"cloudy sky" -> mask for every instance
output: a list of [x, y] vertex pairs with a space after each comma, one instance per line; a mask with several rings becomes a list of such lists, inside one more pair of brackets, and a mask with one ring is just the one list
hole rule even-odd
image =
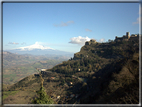
[[135, 34], [139, 33], [139, 3], [4, 3], [3, 6], [3, 50], [12, 49], [22, 49], [26, 48], [33, 49], [39, 48], [42, 49], [55, 49], [70, 52], [76, 52], [80, 51], [80, 49], [85, 43], [85, 41], [89, 41], [91, 39], [95, 39], [99, 42], [105, 42], [109, 39], [115, 40], [115, 36], [121, 37], [127, 33], [125, 32], [130, 32], [130, 34]]

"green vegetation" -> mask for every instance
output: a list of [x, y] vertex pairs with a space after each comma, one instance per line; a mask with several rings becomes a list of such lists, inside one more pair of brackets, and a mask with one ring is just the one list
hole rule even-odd
[[51, 98], [46, 94], [44, 87], [41, 87], [39, 91], [37, 91], [37, 93], [39, 96], [39, 98], [35, 98], [33, 102], [35, 104], [53, 104], [53, 102]]
[[53, 104], [53, 102], [51, 98], [47, 95], [43, 86], [43, 84], [44, 78], [43, 80], [42, 75], [40, 71], [39, 72], [41, 84], [40, 90], [36, 92], [39, 96], [39, 98], [35, 98], [32, 102], [35, 104]]
[[16, 94], [18, 91], [6, 91], [4, 92], [3, 93], [3, 100], [7, 98], [8, 96]]
[[[22, 65], [18, 65], [14, 67], [10, 67], [6, 68], [3, 69], [3, 83], [6, 84], [12, 84], [17, 82], [23, 78], [32, 74], [35, 73], [35, 68], [51, 68], [59, 63], [63, 62], [61, 61], [63, 60], [47, 60], [43, 61], [39, 61], [34, 63]], [[45, 63], [42, 63], [43, 62]]]
[[[53, 104], [51, 103], [60, 104], [139, 104], [139, 45], [138, 41], [129, 41], [115, 42], [110, 40], [106, 43], [97, 43], [89, 45], [86, 45], [82, 47], [80, 52], [75, 53], [74, 57], [67, 61], [63, 61], [63, 62], [49, 69], [50, 73], [41, 74], [37, 75], [32, 75], [25, 78], [14, 84], [15, 85], [8, 86], [3, 90], [8, 91], [26, 91], [28, 92], [33, 90], [34, 94], [32, 96], [33, 102], [29, 102], [30, 104], [33, 103], [43, 104], [47, 103]], [[38, 61], [34, 67], [35, 67], [41, 64], [45, 65], [47, 64], [41, 61]], [[3, 101], [8, 103], [8, 97]], [[22, 69], [26, 69], [26, 67]]]

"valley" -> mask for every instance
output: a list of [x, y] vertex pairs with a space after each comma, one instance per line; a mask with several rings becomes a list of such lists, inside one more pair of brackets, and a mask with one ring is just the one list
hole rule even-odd
[[[56, 104], [139, 104], [139, 45], [138, 40], [124, 41], [112, 41], [104, 43], [93, 42], [93, 40], [91, 40], [87, 43], [81, 48], [80, 52], [74, 54], [74, 57], [64, 61], [59, 62], [55, 61], [50, 62], [50, 65], [47, 60], [34, 62], [34, 63], [23, 66], [19, 69], [19, 68], [15, 66], [14, 71], [12, 68], [5, 70], [5, 74], [10, 72], [11, 69], [15, 73], [11, 76], [19, 76], [20, 69], [24, 71], [23, 75], [32, 72], [29, 75], [11, 85], [3, 85], [3, 94], [4, 92], [3, 100], [4, 104], [33, 104], [33, 100], [40, 97], [37, 93], [39, 91], [41, 82], [43, 80], [43, 86], [45, 89], [47, 96], [48, 94], [48, 99], [52, 100]], [[48, 68], [46, 71], [38, 72], [37, 69], [41, 70], [43, 68]], [[41, 79], [40, 72], [42, 76], [42, 80]], [[8, 79], [7, 75], [4, 77]]]
[[25, 55], [19, 55], [8, 52], [4, 52], [3, 57], [3, 83], [6, 84], [10, 84], [8, 85], [15, 83], [19, 81], [25, 77], [30, 75], [36, 73], [35, 69], [36, 67], [39, 68], [44, 68], [48, 69], [51, 68], [56, 65], [62, 62], [63, 61], [68, 59], [68, 57], [64, 56], [59, 57], [57, 56], [51, 57], [45, 56], [41, 56]]

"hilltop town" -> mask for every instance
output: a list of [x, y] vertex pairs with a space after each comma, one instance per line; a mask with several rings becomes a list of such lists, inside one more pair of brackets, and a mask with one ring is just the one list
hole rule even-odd
[[118, 37], [116, 36], [114, 41], [118, 42], [119, 41], [129, 41], [127, 40], [132, 41], [140, 39], [139, 38], [139, 33], [138, 35], [134, 34], [133, 33], [130, 37], [130, 32], [126, 32], [126, 35], [123, 35], [123, 37]]
[[[130, 32], [126, 32], [126, 35], [123, 35], [123, 37], [119, 37], [115, 36], [115, 38], [114, 42], [118, 42], [127, 41], [132, 41], [139, 40], [139, 33], [138, 35], [134, 34], [133, 33], [130, 37]], [[96, 44], [98, 42], [96, 40], [92, 39], [90, 41], [86, 41], [85, 44], [86, 45]]]

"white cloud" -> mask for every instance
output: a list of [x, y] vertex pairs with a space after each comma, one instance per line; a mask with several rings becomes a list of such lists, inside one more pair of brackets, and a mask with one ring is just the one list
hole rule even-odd
[[18, 44], [20, 43], [10, 42], [7, 44]]
[[86, 41], [90, 41], [90, 38], [89, 37], [85, 37], [77, 36], [79, 37], [74, 37], [70, 39], [72, 41], [68, 42], [74, 44], [84, 45]]
[[39, 43], [41, 42], [37, 42], [34, 44], [29, 46], [21, 47], [20, 47], [16, 49], [27, 50], [40, 49], [44, 50], [45, 49], [53, 49], [49, 47], [44, 47], [44, 46]]
[[92, 32], [92, 30], [88, 29], [84, 29], [87, 31]]
[[98, 41], [100, 42], [104, 42], [106, 40], [103, 38]]
[[55, 27], [62, 27], [67, 26], [74, 23], [74, 21], [69, 21], [67, 22], [61, 22], [61, 24], [54, 24]]

